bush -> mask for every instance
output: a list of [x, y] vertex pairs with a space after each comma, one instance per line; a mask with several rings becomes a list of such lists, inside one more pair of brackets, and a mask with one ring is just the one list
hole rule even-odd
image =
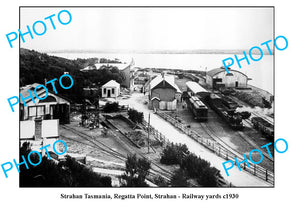
[[200, 158], [193, 154], [188, 154], [183, 160], [180, 166], [181, 169], [185, 171], [190, 178], [195, 178], [199, 185], [212, 187], [217, 186], [217, 183], [218, 177], [222, 177], [219, 174], [219, 170], [213, 167], [211, 167], [209, 162]]
[[151, 163], [147, 160], [142, 158], [138, 159], [135, 154], [134, 155], [130, 155], [127, 157], [126, 164], [126, 168], [125, 173], [120, 177], [126, 182], [121, 183], [122, 186], [133, 187], [145, 187], [149, 185], [145, 182], [146, 177], [149, 173], [149, 171], [151, 167]]
[[187, 182], [188, 178], [187, 175], [184, 170], [180, 169], [179, 169], [175, 171], [173, 176], [171, 178], [170, 182], [171, 186], [184, 187], [185, 187], [189, 186], [188, 181]]
[[167, 181], [162, 177], [162, 176], [158, 175], [154, 177], [153, 181], [157, 186], [162, 187], [167, 187], [169, 185]]
[[133, 109], [129, 109], [128, 113], [129, 119], [136, 123], [142, 123], [144, 118], [144, 116], [142, 112], [138, 112], [138, 111]]
[[[20, 166], [20, 187], [111, 187], [111, 177], [104, 177], [94, 172], [89, 168], [84, 165], [79, 163], [73, 158], [66, 156], [66, 162], [59, 162], [58, 164], [44, 156], [40, 165], [34, 166], [28, 163], [29, 169], [28, 169], [23, 165]], [[27, 157], [31, 151], [28, 144], [24, 144], [20, 149], [20, 160], [22, 155]], [[34, 153], [30, 157], [31, 161], [35, 163], [39, 161], [38, 155]]]
[[107, 102], [103, 108], [103, 111], [106, 113], [118, 112], [119, 110], [119, 104], [118, 102], [110, 103]]
[[172, 176], [171, 183], [172, 186], [188, 186], [187, 180], [190, 178], [195, 179], [199, 185], [204, 186], [211, 186], [209, 187], [217, 186], [219, 176], [221, 179], [220, 171], [213, 167], [211, 167], [209, 162], [196, 156], [195, 154], [189, 152], [188, 148], [184, 145], [171, 144], [166, 147], [163, 151], [160, 161], [161, 163], [169, 165], [176, 164], [180, 164], [180, 169], [175, 171], [175, 174]]
[[171, 165], [176, 164], [180, 164], [182, 161], [185, 155], [188, 155], [189, 153], [187, 146], [184, 144], [185, 145], [179, 144], [175, 144], [174, 146], [173, 142], [171, 145], [167, 145], [167, 146], [163, 151], [160, 161], [162, 164]]
[[197, 178], [196, 179], [199, 184], [206, 187], [214, 187], [218, 186], [218, 177], [221, 177], [220, 173], [219, 175], [219, 170], [218, 170], [214, 167], [208, 167], [204, 168], [200, 176]]

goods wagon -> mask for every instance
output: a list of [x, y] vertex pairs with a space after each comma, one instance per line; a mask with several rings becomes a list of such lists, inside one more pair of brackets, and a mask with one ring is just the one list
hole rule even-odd
[[266, 120], [260, 117], [253, 117], [252, 116], [251, 121], [255, 129], [259, 130], [265, 137], [269, 139], [274, 140], [274, 128], [273, 124], [272, 124]]

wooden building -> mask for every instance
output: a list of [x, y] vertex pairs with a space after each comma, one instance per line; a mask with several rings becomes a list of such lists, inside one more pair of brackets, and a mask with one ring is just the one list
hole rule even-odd
[[110, 80], [110, 81], [103, 85], [101, 89], [102, 93], [102, 98], [115, 98], [119, 96], [120, 94], [120, 84], [118, 83], [114, 80]]
[[[40, 120], [49, 119], [59, 119], [59, 123], [63, 124], [70, 123], [70, 101], [60, 95], [48, 90], [48, 95], [46, 99], [40, 100], [35, 97], [34, 101], [30, 98], [26, 99], [25, 103], [27, 104], [25, 108], [24, 103], [20, 102], [20, 121], [29, 120], [42, 119]], [[21, 89], [20, 94], [25, 98], [30, 96], [28, 91], [29, 89], [34, 97], [34, 88], [40, 84], [35, 83], [22, 88]], [[46, 95], [46, 91], [41, 86], [36, 92], [39, 97], [43, 97]]]
[[247, 84], [249, 79], [246, 74], [243, 73], [239, 71], [231, 69], [229, 69], [229, 73], [227, 73], [225, 67], [220, 67], [222, 68], [218, 68], [208, 71], [206, 75], [206, 83], [210, 88], [217, 89], [221, 87], [232, 88], [247, 88]]
[[177, 106], [177, 101], [180, 101], [181, 97], [181, 92], [177, 85], [175, 84], [175, 80], [174, 76], [167, 76], [163, 74], [157, 76], [150, 82], [149, 103], [149, 107], [150, 109], [171, 110], [176, 110]]

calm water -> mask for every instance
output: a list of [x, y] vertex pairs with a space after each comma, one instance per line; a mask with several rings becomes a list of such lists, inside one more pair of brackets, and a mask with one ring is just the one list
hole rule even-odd
[[[49, 53], [49, 55], [53, 55], [70, 59], [83, 58], [90, 58], [95, 57], [102, 58], [108, 58], [112, 59], [117, 58], [122, 61], [130, 63], [131, 59], [134, 58], [135, 66], [140, 67], [165, 68], [200, 70], [210, 70], [222, 66], [222, 60], [229, 57], [235, 58], [233, 54], [134, 54], [96, 53]], [[243, 68], [239, 68], [237, 64], [233, 64], [232, 68], [240, 71], [244, 73], [249, 77], [253, 79], [248, 82], [252, 85], [263, 89], [273, 94], [273, 87], [274, 89], [273, 80], [273, 56], [268, 55], [264, 55], [260, 61], [256, 62], [253, 61], [248, 57], [250, 61], [250, 65], [244, 60], [240, 62]], [[241, 54], [238, 58], [242, 58]]]

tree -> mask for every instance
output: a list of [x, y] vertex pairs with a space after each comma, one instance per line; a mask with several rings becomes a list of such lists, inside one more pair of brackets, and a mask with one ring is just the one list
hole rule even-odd
[[[47, 156], [44, 156], [40, 164], [36, 166], [34, 166], [28, 163], [28, 170], [23, 163], [20, 167], [20, 186], [23, 187], [111, 187], [111, 177], [106, 177], [94, 172], [89, 168], [85, 165], [78, 162], [73, 158], [69, 156], [66, 156], [66, 160], [62, 162], [57, 163], [52, 160], [49, 160]], [[29, 147], [29, 144], [25, 143], [20, 149], [20, 160], [22, 160], [21, 156], [23, 155], [26, 159], [31, 150]], [[39, 162], [39, 156], [35, 153], [30, 155], [31, 162], [35, 163]]]
[[220, 175], [219, 171], [215, 167], [211, 167], [209, 162], [193, 154], [190, 154], [185, 157], [180, 166], [181, 169], [185, 171], [190, 178], [195, 178], [199, 185], [204, 186], [212, 187], [217, 186], [218, 178], [222, 176]]
[[218, 182], [218, 178], [222, 178], [219, 170], [214, 167], [211, 167], [209, 162], [199, 157], [194, 154], [189, 152], [188, 148], [184, 145], [171, 144], [166, 147], [163, 151], [160, 161], [161, 163], [169, 165], [178, 164], [180, 165], [180, 169], [175, 171], [175, 174], [172, 176], [171, 183], [172, 186], [187, 186], [187, 180], [190, 178], [196, 180], [199, 185], [204, 186], [211, 186], [209, 187], [217, 186]]
[[155, 176], [153, 180], [156, 185], [160, 187], [167, 187], [169, 185], [168, 181], [165, 180], [162, 176], [158, 175], [156, 176]]
[[[103, 66], [98, 70], [90, 70], [87, 72], [80, 72], [80, 70], [88, 65], [94, 65], [98, 60], [97, 58], [81, 59], [71, 60], [59, 57], [53, 56], [48, 56], [48, 55], [22, 48], [20, 50], [20, 85], [23, 86], [30, 84], [36, 83], [43, 84], [45, 83], [45, 79], [50, 80], [56, 78], [58, 79], [64, 72], [68, 72], [72, 77], [74, 81], [74, 85], [68, 91], [58, 86], [58, 80], [56, 83], [56, 89], [59, 94], [71, 100], [76, 103], [82, 103], [84, 95], [83, 88], [86, 87], [93, 87], [93, 84], [102, 85], [110, 80], [116, 80], [119, 84], [124, 80], [123, 73], [117, 67], [113, 67]], [[67, 81], [69, 79], [63, 79], [63, 81]], [[48, 88], [50, 91], [51, 89], [49, 86]], [[69, 82], [64, 85], [68, 85]], [[111, 63], [111, 60], [108, 61]], [[114, 62], [118, 62], [117, 60]]]
[[184, 170], [180, 169], [177, 169], [174, 173], [174, 174], [171, 178], [170, 182], [171, 186], [184, 187], [185, 187], [189, 186], [188, 181], [187, 182], [188, 179], [187, 175]]
[[138, 112], [137, 110], [133, 109], [129, 109], [128, 113], [129, 119], [136, 123], [142, 123], [144, 119], [144, 116], [142, 112]]
[[126, 164], [126, 168], [125, 173], [120, 177], [126, 182], [124, 182], [120, 185], [124, 186], [131, 187], [143, 187], [148, 186], [146, 182], [145, 181], [146, 177], [149, 173], [149, 171], [151, 167], [151, 163], [147, 160], [143, 158], [137, 158], [135, 154], [127, 156]]
[[119, 110], [119, 106], [118, 102], [115, 102], [111, 103], [107, 102], [103, 108], [103, 111], [106, 113], [118, 112]]
[[172, 143], [171, 145], [167, 145], [164, 149], [161, 157], [160, 162], [167, 165], [180, 164], [181, 164], [182, 161], [184, 157], [185, 156], [189, 154], [189, 151], [186, 145], [184, 144], [174, 144]]
[[219, 170], [213, 167], [206, 167], [203, 171], [201, 175], [196, 179], [199, 184], [206, 187], [214, 187], [219, 186], [216, 184], [218, 184], [217, 180], [218, 176], [221, 177], [220, 173], [219, 175]]

